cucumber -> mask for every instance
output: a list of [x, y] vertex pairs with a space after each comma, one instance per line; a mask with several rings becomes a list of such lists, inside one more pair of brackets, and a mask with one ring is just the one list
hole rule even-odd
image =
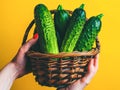
[[58, 47], [56, 34], [54, 24], [54, 20], [53, 22], [52, 16], [50, 12], [47, 7], [43, 4], [39, 4], [35, 7], [34, 11], [34, 15], [36, 27], [38, 28], [38, 32], [40, 41], [40, 46], [42, 54], [43, 53], [51, 53], [55, 54], [59, 53]]
[[67, 26], [69, 21], [70, 17], [69, 13], [65, 10], [63, 9], [62, 5], [58, 5], [57, 9], [54, 15], [54, 22], [56, 31], [58, 32], [61, 40], [60, 43], [58, 40], [59, 46], [60, 48], [61, 44], [61, 43], [65, 35]]
[[79, 39], [80, 34], [82, 30], [86, 20], [86, 13], [84, 9], [82, 8], [84, 8], [84, 4], [83, 4], [78, 8], [77, 8], [74, 10], [70, 20], [69, 27], [68, 25], [67, 30], [63, 41], [62, 44], [60, 51], [63, 52], [72, 52], [73, 51], [78, 39]]
[[89, 19], [88, 20], [85, 24], [82, 32], [81, 33], [81, 34], [78, 40], [76, 45], [75, 50], [80, 51], [88, 51], [92, 49], [93, 45], [95, 40], [98, 35], [99, 31], [100, 33], [101, 25], [102, 25], [101, 18], [103, 15], [104, 14], [100, 14], [97, 16], [93, 16]]
[[56, 32], [57, 40], [59, 49], [59, 51], [62, 43], [62, 37], [61, 39], [60, 34], [57, 30]]

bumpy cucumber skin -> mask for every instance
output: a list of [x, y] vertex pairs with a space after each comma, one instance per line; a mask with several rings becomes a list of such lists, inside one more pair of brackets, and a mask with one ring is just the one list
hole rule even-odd
[[60, 37], [61, 41], [58, 41], [59, 45], [59, 48], [61, 46], [61, 42], [62, 42], [65, 35], [67, 26], [70, 18], [70, 16], [68, 12], [62, 8], [62, 5], [59, 5], [54, 15], [54, 22], [56, 31], [58, 32]]
[[47, 7], [43, 4], [39, 4], [35, 7], [34, 11], [34, 15], [36, 26], [37, 26], [39, 35], [41, 52], [46, 53], [53, 53], [55, 54], [59, 53], [57, 41], [55, 29], [54, 24], [54, 20], [53, 22], [52, 16], [50, 12]]
[[82, 30], [86, 20], [86, 14], [85, 10], [81, 9], [82, 8], [78, 8], [74, 10], [70, 20], [69, 26], [68, 27], [63, 41], [62, 44], [60, 51], [63, 52], [72, 52], [76, 44]]
[[89, 19], [88, 20], [85, 24], [82, 32], [81, 33], [81, 34], [77, 42], [75, 49], [77, 51], [88, 51], [92, 49], [93, 45], [95, 40], [98, 35], [98, 32], [99, 34], [101, 27], [101, 23], [102, 25], [100, 18], [94, 16]]

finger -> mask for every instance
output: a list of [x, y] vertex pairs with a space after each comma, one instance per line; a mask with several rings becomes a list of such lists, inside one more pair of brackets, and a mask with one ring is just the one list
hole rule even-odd
[[86, 74], [81, 80], [81, 82], [86, 84], [87, 85], [90, 81], [92, 79], [93, 73], [92, 75], [94, 68], [94, 64], [93, 66], [94, 62], [94, 59], [91, 59], [88, 65], [88, 70]]
[[91, 59], [88, 65], [88, 70], [86, 74], [81, 80], [80, 82], [86, 84], [86, 85], [90, 83], [88, 82], [90, 82], [92, 78], [95, 74], [98, 68], [98, 63], [99, 55], [96, 55], [95, 58]]
[[95, 59], [91, 59], [88, 65], [88, 73], [90, 73], [92, 68], [93, 68], [94, 60]]
[[34, 38], [32, 38], [25, 43], [21, 48], [20, 51], [21, 53], [25, 53], [29, 50], [31, 46], [35, 44], [37, 42], [39, 35], [38, 37], [38, 33], [37, 33], [32, 37]]
[[94, 65], [97, 69], [98, 68], [98, 64], [99, 58], [99, 54], [97, 54], [94, 59]]

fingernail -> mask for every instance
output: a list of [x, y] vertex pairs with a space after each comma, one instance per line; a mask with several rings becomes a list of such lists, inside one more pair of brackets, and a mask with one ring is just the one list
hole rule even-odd
[[36, 33], [35, 35], [34, 33], [33, 39], [39, 38], [38, 37], [38, 33]]

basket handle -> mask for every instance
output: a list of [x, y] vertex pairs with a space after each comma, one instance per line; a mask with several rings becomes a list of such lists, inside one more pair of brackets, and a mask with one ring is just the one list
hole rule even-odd
[[100, 43], [98, 37], [96, 39], [96, 47], [99, 51], [100, 53]]
[[[51, 14], [53, 14], [58, 10], [54, 9], [56, 10], [50, 10]], [[72, 14], [74, 12], [70, 10], [65, 10], [69, 13]]]
[[22, 40], [22, 45], [26, 42], [28, 35], [30, 31], [30, 30], [35, 22], [34, 23], [34, 18], [28, 26], [24, 34], [23, 41]]

